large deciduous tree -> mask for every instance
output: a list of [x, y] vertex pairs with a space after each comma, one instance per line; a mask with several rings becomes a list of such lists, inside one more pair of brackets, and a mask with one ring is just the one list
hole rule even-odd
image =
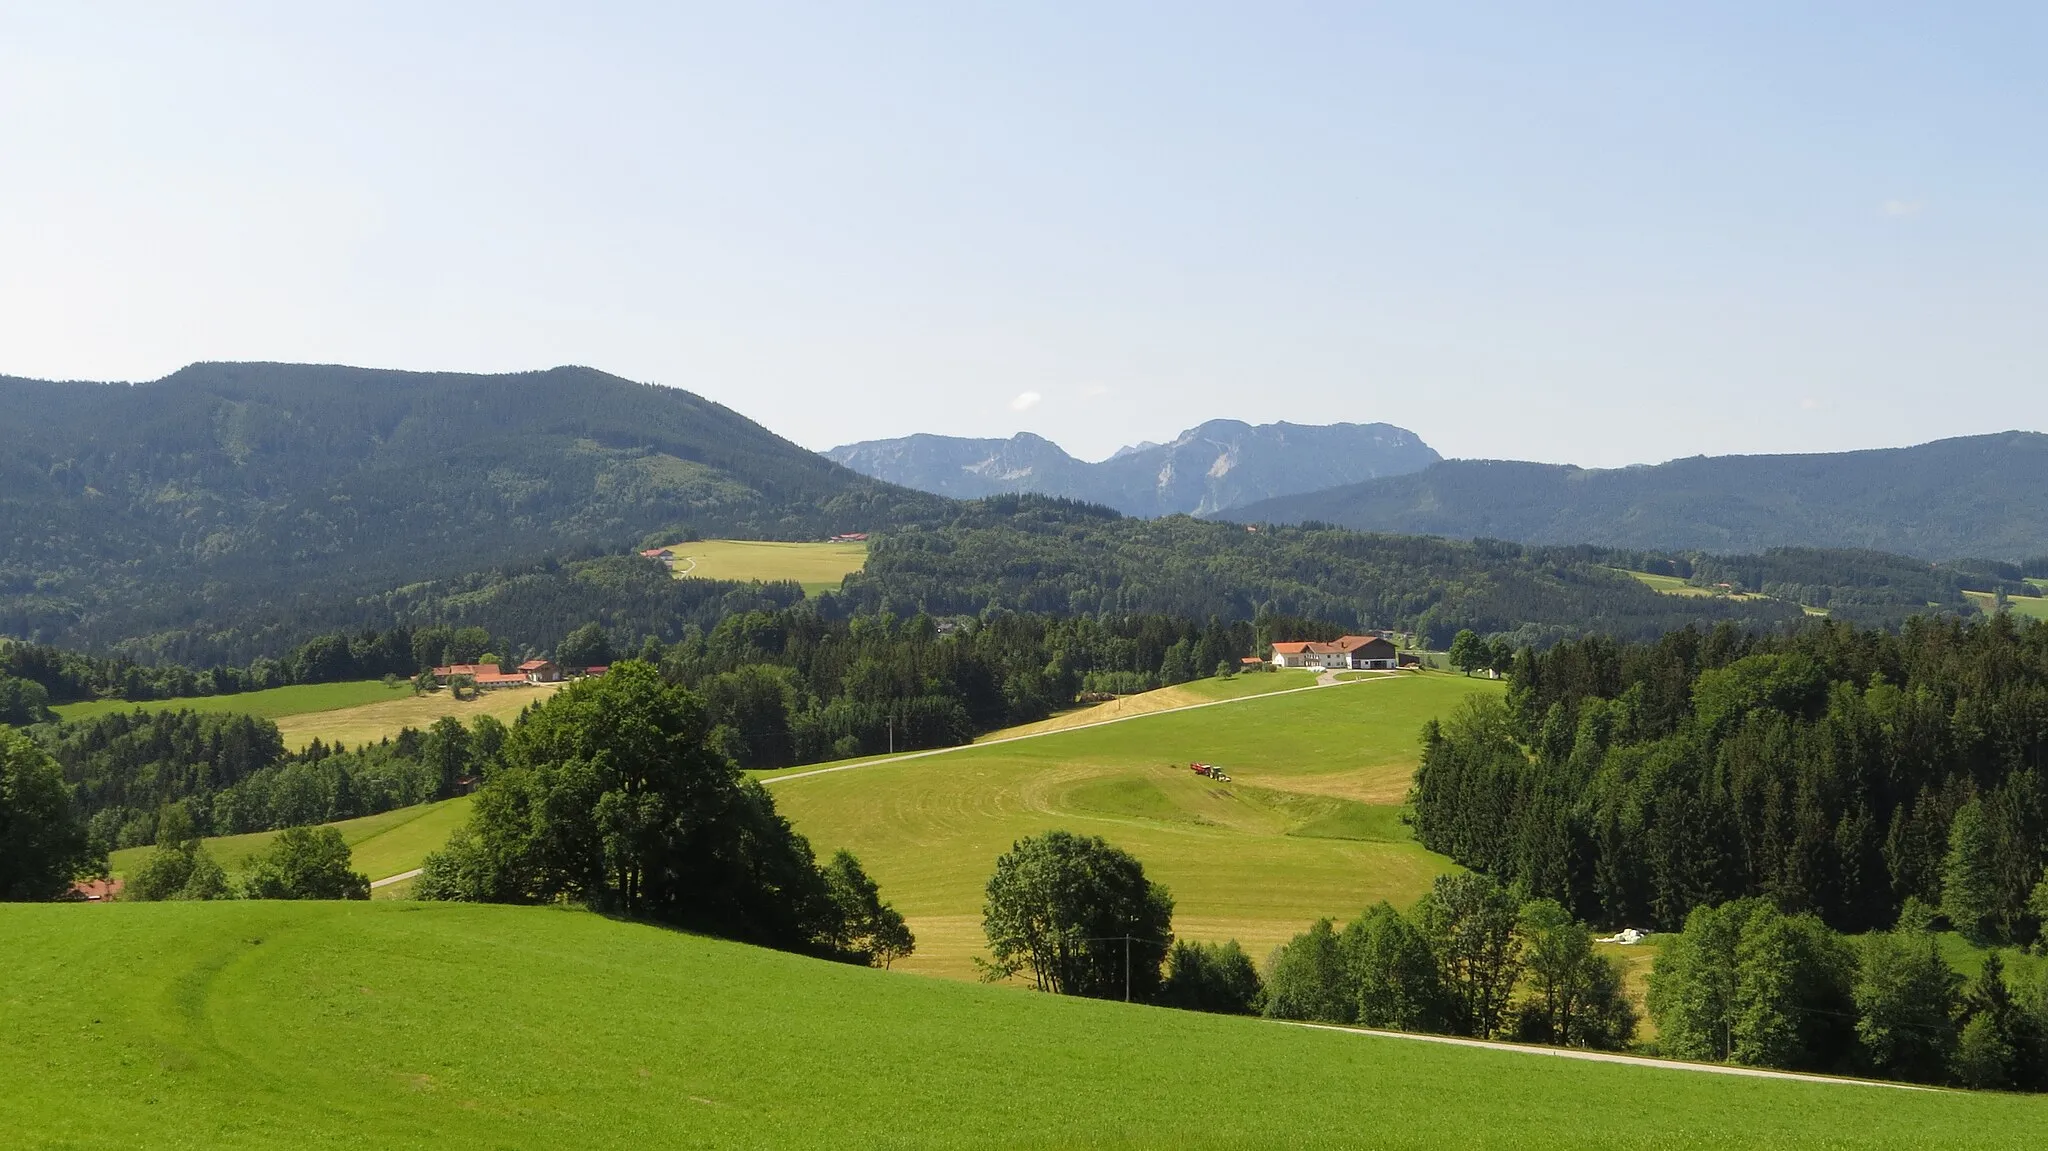
[[1164, 887], [1148, 880], [1138, 859], [1102, 840], [1057, 830], [1016, 842], [999, 860], [985, 891], [984, 928], [993, 958], [984, 965], [988, 979], [1001, 979], [1028, 971], [1039, 990], [1101, 998], [1150, 999], [1159, 985], [1161, 964], [1171, 943], [1172, 899]]
[[1471, 629], [1463, 629], [1456, 633], [1447, 654], [1450, 663], [1459, 668], [1468, 676], [1475, 670], [1488, 665], [1492, 655], [1490, 647]]
[[1521, 968], [1520, 941], [1516, 931], [1518, 912], [1516, 901], [1498, 882], [1483, 874], [1464, 873], [1439, 876], [1417, 908], [1420, 924], [1438, 960], [1443, 979], [1449, 1022], [1462, 1033], [1481, 1036], [1491, 1035], [1500, 1029]]
[[1364, 1026], [1416, 1031], [1434, 1031], [1443, 1027], [1444, 996], [1435, 953], [1423, 931], [1384, 900], [1372, 907], [1346, 928], [1340, 940], [1344, 961], [1356, 990], [1356, 1022]]
[[1863, 940], [1861, 967], [1853, 989], [1857, 1016], [1856, 1033], [1871, 1063], [1889, 1075], [1925, 1082], [1938, 1082], [1945, 1076], [1957, 1042], [1955, 1019], [1961, 980], [1940, 956], [1936, 936], [1930, 933], [1900, 931], [1873, 933]]
[[370, 893], [370, 879], [352, 868], [352, 853], [336, 827], [301, 827], [288, 828], [279, 833], [270, 850], [256, 860], [244, 882], [244, 893], [251, 899], [366, 900]]
[[855, 855], [841, 848], [821, 870], [839, 914], [837, 930], [833, 938], [834, 947], [843, 956], [886, 968], [915, 949], [915, 939], [900, 913], [881, 899], [878, 885], [866, 874]]
[[426, 897], [518, 902], [577, 901], [602, 910], [682, 925], [783, 948], [828, 951], [842, 928], [839, 909], [806, 841], [778, 814], [765, 788], [742, 777], [709, 743], [704, 707], [691, 692], [665, 682], [653, 666], [632, 660], [614, 665], [608, 676], [578, 681], [536, 708], [507, 737], [498, 768], [480, 790], [470, 823], [427, 866], [419, 891]]
[[1787, 917], [1765, 900], [1753, 899], [1694, 909], [1685, 921], [1685, 931], [1664, 945], [1650, 977], [1649, 1008], [1659, 1028], [1659, 1043], [1667, 1053], [1683, 1058], [1734, 1061], [1770, 1066], [1833, 1069], [1853, 1043], [1848, 1032], [1856, 1016], [1850, 992], [1857, 961], [1847, 945], [1812, 916]]
[[1166, 976], [1155, 999], [1160, 1005], [1192, 1010], [1230, 1014], [1250, 1014], [1257, 1009], [1263, 984], [1254, 964], [1235, 939], [1221, 944], [1197, 941], [1176, 940], [1168, 956]]
[[612, 661], [614, 653], [609, 637], [599, 624], [592, 621], [569, 633], [556, 648], [556, 663], [561, 667], [577, 669], [605, 665]]
[[0, 900], [39, 900], [55, 898], [65, 892], [76, 877], [105, 871], [105, 856], [92, 847], [84, 824], [76, 815], [60, 769], [53, 759], [29, 738], [11, 730], [0, 728]]
[[159, 816], [155, 848], [131, 877], [122, 890], [122, 898], [140, 901], [179, 900], [210, 900], [228, 898], [232, 895], [224, 870], [203, 846], [183, 805], [171, 805]]
[[1307, 931], [1293, 938], [1274, 954], [1266, 980], [1265, 1014], [1272, 1018], [1341, 1023], [1354, 1022], [1358, 1007], [1357, 989], [1347, 965], [1341, 941], [1332, 921], [1326, 918], [1313, 923]]
[[1568, 1046], [1618, 1048], [1627, 1045], [1636, 1028], [1635, 1012], [1622, 991], [1620, 973], [1615, 964], [1593, 950], [1590, 933], [1558, 902], [1546, 899], [1533, 902], [1522, 908], [1520, 926], [1531, 995], [1521, 1010], [1521, 1038]]

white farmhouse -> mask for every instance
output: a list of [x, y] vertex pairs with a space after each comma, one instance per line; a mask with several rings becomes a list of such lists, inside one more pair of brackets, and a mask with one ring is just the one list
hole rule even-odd
[[1316, 668], [1328, 670], [1394, 670], [1398, 664], [1398, 654], [1394, 644], [1382, 637], [1350, 635], [1328, 643], [1309, 641], [1286, 641], [1273, 643], [1273, 662], [1276, 666], [1290, 668]]

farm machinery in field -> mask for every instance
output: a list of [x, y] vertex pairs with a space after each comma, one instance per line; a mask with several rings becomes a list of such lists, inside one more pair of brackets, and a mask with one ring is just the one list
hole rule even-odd
[[1189, 766], [1191, 771], [1196, 774], [1220, 782], [1228, 782], [1232, 779], [1221, 767], [1211, 764], [1200, 762], [1192, 762]]

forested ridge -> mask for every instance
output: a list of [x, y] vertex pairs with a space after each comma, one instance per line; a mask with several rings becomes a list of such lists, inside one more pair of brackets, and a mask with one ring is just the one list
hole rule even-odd
[[1600, 470], [1516, 461], [1452, 460], [1416, 472], [1249, 504], [1222, 514], [1245, 521], [1327, 521], [1363, 530], [1432, 533], [1456, 538], [1497, 537], [1532, 543], [1585, 543], [1622, 548], [1754, 552], [1781, 546], [1869, 548], [1936, 560], [1981, 556], [2016, 561], [2048, 554], [2048, 435], [2017, 431], [1937, 441], [1906, 448], [1815, 454], [1696, 457], [1650, 466]]
[[1973, 621], [1923, 617], [1895, 634], [1825, 622], [1783, 636], [1685, 628], [1653, 643], [1620, 643], [1599, 636], [1516, 655], [1506, 702], [1478, 702], [1427, 728], [1413, 796], [1415, 828], [1422, 843], [1466, 864], [1556, 899], [1590, 922], [1676, 929], [1694, 909], [1754, 895], [1847, 932], [1891, 926], [1910, 900], [1946, 915], [1961, 931], [2024, 941], [2039, 931], [2042, 908], [2030, 906], [2048, 841], [2048, 626], [1999, 615]]
[[944, 501], [861, 477], [771, 433], [735, 412], [677, 388], [637, 384], [582, 367], [487, 377], [282, 364], [196, 364], [155, 382], [131, 385], [0, 379], [0, 536], [15, 542], [0, 559], [0, 633], [95, 649], [167, 630], [212, 635], [221, 657], [238, 662], [306, 637], [278, 622], [362, 595], [511, 562], [622, 550], [647, 533], [684, 522], [715, 534], [797, 539], [872, 528], [935, 511]]
[[1427, 537], [1378, 535], [1321, 526], [1236, 525], [1176, 517], [1148, 520], [1124, 518], [1106, 508], [1035, 496], [1000, 496], [962, 505], [945, 524], [906, 524], [875, 542], [865, 570], [847, 578], [842, 599], [897, 612], [916, 608], [936, 614], [977, 612], [987, 607], [1072, 614], [1141, 611], [1248, 620], [1269, 613], [1327, 621], [1348, 628], [1384, 627], [1419, 633], [1430, 645], [1443, 646], [1461, 629], [1509, 637], [1516, 643], [1543, 643], [1589, 631], [1644, 638], [1691, 622], [1727, 622], [1762, 630], [1796, 622], [1804, 614], [1791, 603], [1662, 597], [1614, 568], [1645, 562], [1644, 555], [1577, 548], [1532, 548], [1496, 541], [1458, 542]]

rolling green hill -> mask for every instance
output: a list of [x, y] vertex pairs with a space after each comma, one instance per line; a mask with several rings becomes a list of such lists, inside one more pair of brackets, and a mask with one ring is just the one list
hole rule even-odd
[[[328, 824], [340, 831], [351, 850], [351, 867], [374, 882], [420, 868], [427, 854], [443, 846], [452, 832], [467, 818], [473, 799], [467, 795], [418, 805]], [[273, 830], [205, 838], [204, 846], [231, 876], [243, 872], [254, 858], [268, 850], [279, 832]], [[136, 847], [110, 852], [109, 863], [112, 874], [125, 879], [141, 866], [156, 848]]]
[[656, 529], [682, 524], [712, 534], [798, 538], [877, 527], [907, 513], [932, 514], [944, 501], [858, 476], [722, 407], [681, 389], [639, 384], [582, 367], [487, 377], [282, 364], [198, 364], [145, 384], [62, 383], [0, 378], [0, 536], [15, 542], [0, 560], [0, 632], [77, 646], [103, 645], [199, 620], [226, 631], [313, 599], [329, 600], [561, 553], [620, 550]]
[[1938, 441], [1907, 448], [1806, 455], [1695, 457], [1652, 466], [1607, 470], [1511, 461], [1454, 460], [1412, 473], [1254, 503], [1229, 511], [1229, 518], [1246, 522], [1323, 521], [1357, 529], [1627, 548], [1754, 552], [1780, 546], [1873, 549], [1932, 559], [1979, 557], [2016, 561], [2048, 555], [2048, 435], [2018, 431]]
[[145, 1146], [180, 1151], [399, 1148], [1007, 1146], [1250, 1147], [1328, 1145], [1412, 1148], [2003, 1147], [2023, 1145], [2039, 1131], [2037, 1099], [1736, 1077], [1457, 1047], [978, 986], [837, 965], [564, 910], [460, 905], [259, 902], [247, 904], [0, 905], [0, 962], [11, 976], [1, 997], [0, 1143], [27, 1151]]
[[[767, 775], [779, 808], [822, 854], [843, 847], [854, 851], [919, 936], [919, 951], [900, 965], [918, 971], [971, 979], [984, 944], [980, 923], [983, 888], [998, 856], [1018, 838], [1055, 828], [1102, 836], [1135, 854], [1175, 895], [1177, 931], [1195, 939], [1237, 938], [1259, 957], [1321, 916], [1349, 917], [1380, 897], [1406, 906], [1451, 864], [1416, 845], [1399, 815], [1419, 753], [1420, 728], [1470, 694], [1499, 692], [1500, 683], [1448, 674], [1404, 675], [1157, 714], [1018, 740], [1001, 740], [844, 770], [805, 768]], [[1223, 766], [1233, 779], [1221, 784], [1192, 773], [1193, 760]]]
[[248, 714], [274, 719], [344, 709], [411, 698], [413, 693], [410, 683], [387, 684], [377, 679], [331, 683], [294, 685], [263, 690], [220, 695], [191, 696], [141, 701], [102, 699], [59, 704], [50, 709], [62, 720], [73, 721], [125, 711], [185, 710]]

